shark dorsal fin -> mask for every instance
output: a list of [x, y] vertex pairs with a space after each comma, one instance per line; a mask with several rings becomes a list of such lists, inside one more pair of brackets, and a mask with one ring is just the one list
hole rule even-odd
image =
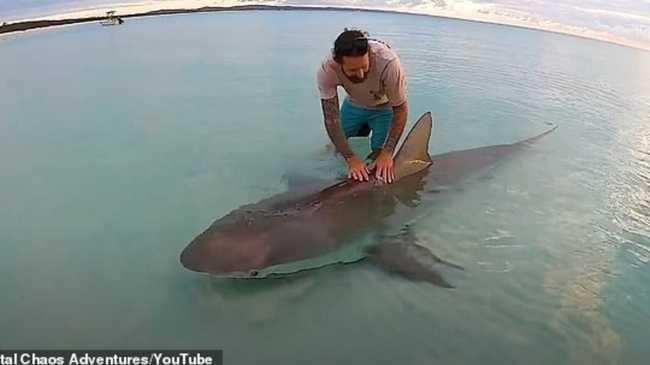
[[418, 120], [408, 133], [401, 146], [394, 158], [395, 174], [397, 180], [420, 171], [432, 164], [431, 158], [428, 152], [429, 142], [433, 126], [432, 116], [430, 112], [425, 112]]

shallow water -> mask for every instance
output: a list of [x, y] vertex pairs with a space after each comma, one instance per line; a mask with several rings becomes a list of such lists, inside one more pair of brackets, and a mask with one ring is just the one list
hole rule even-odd
[[[594, 41], [500, 26], [405, 15], [366, 14], [352, 22], [355, 13], [252, 12], [199, 14], [137, 19], [109, 29], [90, 24], [10, 37], [0, 42], [0, 291], [0, 345], [7, 348], [223, 348], [226, 364], [289, 363], [422, 363], [641, 364], [646, 362], [650, 295], [650, 89], [650, 54]], [[521, 155], [460, 186], [440, 201], [430, 200], [431, 212], [412, 226], [417, 237], [439, 256], [464, 266], [466, 273], [445, 273], [458, 289], [447, 290], [390, 276], [366, 264], [333, 267], [280, 280], [248, 281], [214, 280], [182, 269], [177, 256], [191, 239], [214, 220], [239, 206], [286, 190], [285, 174], [297, 172], [329, 179], [342, 171], [342, 164], [323, 153], [326, 140], [314, 78], [320, 61], [343, 26], [342, 19], [394, 44], [409, 74], [410, 125], [423, 111], [433, 111], [436, 122], [430, 153], [512, 142], [531, 136], [556, 123], [560, 128]]]

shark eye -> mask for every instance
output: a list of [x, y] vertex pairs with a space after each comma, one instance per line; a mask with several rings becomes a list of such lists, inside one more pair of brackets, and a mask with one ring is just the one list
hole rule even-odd
[[249, 274], [251, 277], [255, 277], [258, 276], [259, 272], [257, 270], [253, 270], [249, 272]]

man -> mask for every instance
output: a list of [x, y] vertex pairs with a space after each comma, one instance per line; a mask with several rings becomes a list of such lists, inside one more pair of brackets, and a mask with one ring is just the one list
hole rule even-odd
[[[397, 54], [385, 43], [367, 38], [368, 34], [362, 31], [345, 29], [335, 40], [332, 53], [322, 64], [317, 73], [317, 78], [326, 130], [337, 151], [342, 154], [348, 165], [348, 177], [360, 181], [368, 181], [370, 172], [374, 167], [376, 178], [390, 183], [394, 181], [393, 153], [406, 124], [408, 112], [405, 74]], [[366, 136], [372, 131], [370, 139], [372, 164], [368, 167], [350, 148], [347, 138], [355, 136]], [[347, 94], [339, 113], [339, 103], [336, 86], [342, 86]]]

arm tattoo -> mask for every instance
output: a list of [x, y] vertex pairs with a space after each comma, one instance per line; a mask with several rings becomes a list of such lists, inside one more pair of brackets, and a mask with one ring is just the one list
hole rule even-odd
[[405, 102], [397, 107], [393, 107], [393, 117], [392, 126], [390, 130], [389, 136], [384, 144], [383, 149], [392, 154], [402, 134], [407, 121], [408, 113], [408, 104], [409, 103]]
[[339, 103], [338, 96], [334, 96], [333, 98], [325, 100], [326, 99], [321, 99], [321, 103], [324, 117], [324, 122], [326, 130], [332, 142], [335, 146], [338, 152], [342, 154], [346, 160], [355, 155], [354, 154], [349, 145], [340, 122], [339, 107]]

